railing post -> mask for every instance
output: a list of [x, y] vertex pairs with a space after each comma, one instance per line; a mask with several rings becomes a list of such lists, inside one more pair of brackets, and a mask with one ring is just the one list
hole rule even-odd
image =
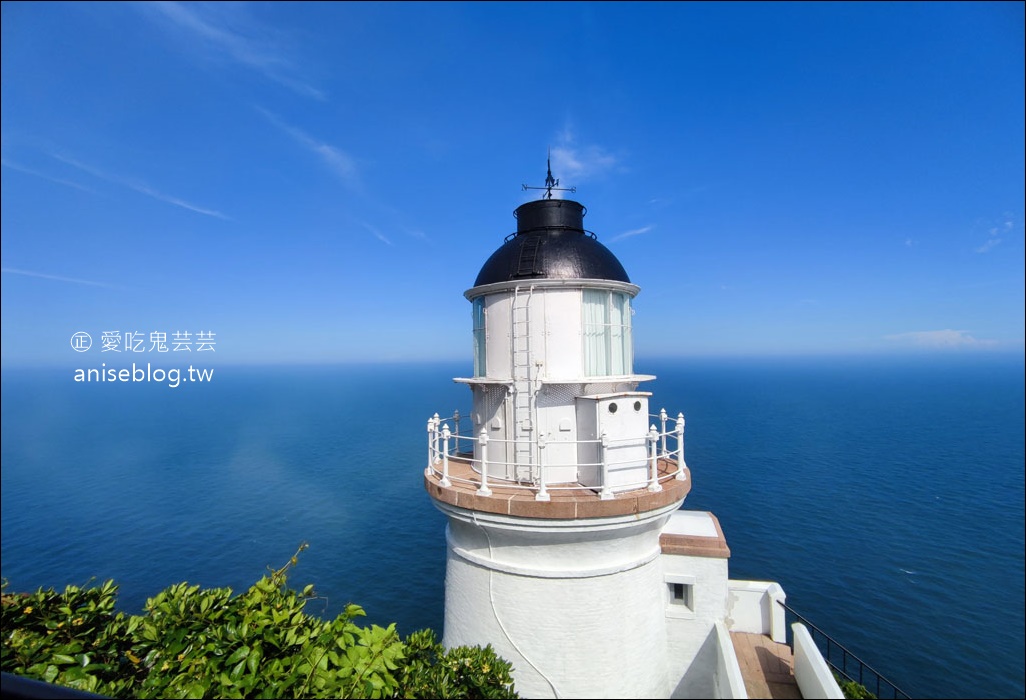
[[607, 433], [603, 430], [600, 441], [601, 465], [601, 487], [600, 496], [601, 500], [609, 500], [614, 498], [608, 483], [608, 473], [607, 454], [608, 440]]
[[551, 501], [550, 496], [546, 489], [545, 470], [544, 449], [546, 445], [545, 440], [543, 435], [539, 435], [538, 439], [539, 457], [539, 475], [540, 489], [535, 498], [538, 501]]
[[438, 427], [440, 423], [440, 418], [438, 413], [435, 413], [432, 418], [435, 426], [433, 443], [434, 451], [434, 459], [433, 463], [437, 464], [441, 459], [439, 452], [439, 431]]
[[455, 439], [455, 444], [457, 453], [459, 453], [460, 446], [460, 442], [459, 438], [460, 434], [460, 414], [457, 408], [454, 412], [453, 416], [455, 431], [454, 429]]
[[442, 454], [443, 468], [443, 476], [439, 484], [444, 487], [452, 486], [449, 477], [449, 442], [451, 435], [448, 425], [444, 423], [442, 430], [443, 450]]
[[678, 413], [675, 430], [676, 430], [677, 444], [678, 452], [677, 456], [678, 470], [676, 477], [679, 480], [686, 480], [684, 456], [684, 433], [685, 421], [682, 413]]
[[487, 449], [488, 437], [485, 428], [482, 428], [479, 435], [479, 440], [481, 460], [481, 473], [482, 479], [480, 488], [477, 490], [477, 494], [483, 496], [489, 496], [493, 494], [488, 485], [488, 476]]
[[658, 480], [658, 434], [654, 425], [651, 425], [648, 437], [650, 448], [650, 465], [651, 473], [648, 488], [649, 492], [657, 492], [663, 490]]
[[660, 456], [664, 458], [668, 458], [667, 445], [667, 429], [666, 431], [668, 415], [664, 407], [662, 408], [659, 415], [661, 423], [661, 452]]
[[435, 439], [434, 435], [435, 427], [434, 417], [428, 419], [427, 424], [428, 446], [428, 469], [431, 469], [434, 463], [434, 443]]

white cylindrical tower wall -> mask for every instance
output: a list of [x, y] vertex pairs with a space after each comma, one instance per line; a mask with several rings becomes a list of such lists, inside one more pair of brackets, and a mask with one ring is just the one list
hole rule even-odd
[[669, 688], [666, 629], [664, 623], [665, 595], [659, 545], [659, 533], [676, 504], [643, 514], [581, 521], [538, 521], [485, 514], [442, 506], [449, 516], [444, 641], [445, 646], [491, 644], [498, 654], [513, 663], [517, 691], [522, 697], [639, 698], [667, 697]]

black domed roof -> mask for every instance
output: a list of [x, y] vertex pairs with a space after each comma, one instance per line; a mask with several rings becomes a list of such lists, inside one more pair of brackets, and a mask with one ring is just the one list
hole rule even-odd
[[525, 279], [600, 279], [630, 283], [627, 273], [614, 254], [583, 228], [584, 207], [578, 202], [567, 200], [542, 199], [521, 205], [515, 212], [518, 223], [517, 233], [490, 256], [479, 272], [474, 286]]

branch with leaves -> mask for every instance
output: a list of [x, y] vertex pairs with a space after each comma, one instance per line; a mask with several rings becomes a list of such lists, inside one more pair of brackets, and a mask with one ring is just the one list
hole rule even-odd
[[323, 698], [516, 698], [508, 663], [497, 656], [490, 647], [461, 647], [445, 651], [430, 630], [416, 631], [403, 641], [393, 625], [361, 627], [353, 621], [366, 614], [360, 606], [351, 604], [333, 620], [325, 621], [304, 611], [306, 603], [316, 596], [312, 585], [296, 591], [287, 586], [288, 573], [307, 546], [305, 542], [282, 568], [273, 570], [237, 596], [228, 588], [205, 589], [185, 583], [174, 584], [147, 601], [142, 616], [115, 612], [117, 587], [111, 580], [92, 588], [66, 587], [64, 593], [41, 589], [31, 594], [10, 594], [3, 583], [0, 667], [7, 672], [112, 697]]

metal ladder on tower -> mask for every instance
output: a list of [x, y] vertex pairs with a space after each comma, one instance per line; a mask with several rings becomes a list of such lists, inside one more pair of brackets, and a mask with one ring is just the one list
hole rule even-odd
[[533, 286], [524, 289], [518, 286], [514, 291], [511, 316], [512, 369], [513, 378], [513, 460], [515, 467], [515, 478], [519, 481], [535, 481], [533, 438], [534, 428], [532, 415], [533, 401], [530, 311]]

